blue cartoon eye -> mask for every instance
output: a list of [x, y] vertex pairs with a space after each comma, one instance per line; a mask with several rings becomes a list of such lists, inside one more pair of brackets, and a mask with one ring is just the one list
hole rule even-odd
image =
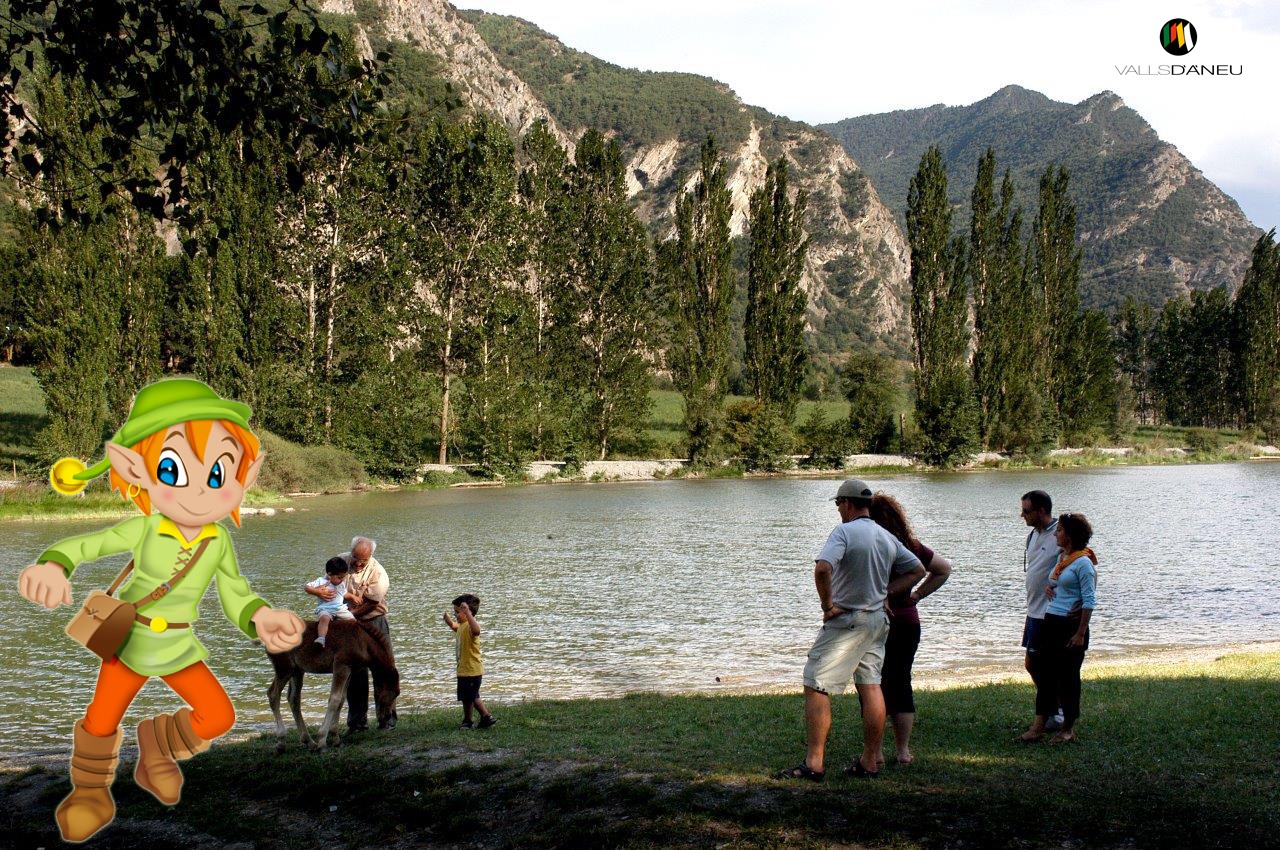
[[213, 466], [210, 470], [207, 485], [215, 490], [222, 487], [224, 480], [224, 468], [220, 459]]
[[156, 477], [159, 482], [174, 487], [181, 487], [186, 486], [188, 482], [185, 467], [179, 455], [173, 449], [165, 449], [161, 454], [157, 464]]

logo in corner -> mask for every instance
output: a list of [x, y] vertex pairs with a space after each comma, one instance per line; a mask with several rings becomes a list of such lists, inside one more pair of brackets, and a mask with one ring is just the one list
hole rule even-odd
[[1160, 42], [1165, 51], [1174, 56], [1182, 56], [1191, 52], [1196, 42], [1196, 31], [1194, 26], [1188, 21], [1184, 19], [1172, 19], [1161, 28], [1160, 37]]

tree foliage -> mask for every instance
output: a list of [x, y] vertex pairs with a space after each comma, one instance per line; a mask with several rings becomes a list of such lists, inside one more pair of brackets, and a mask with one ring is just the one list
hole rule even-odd
[[745, 346], [744, 373], [753, 394], [760, 402], [777, 407], [784, 422], [792, 420], [800, 396], [808, 358], [804, 335], [807, 298], [800, 284], [809, 242], [803, 230], [808, 196], [801, 191], [792, 201], [788, 186], [788, 170], [786, 158], [780, 158], [768, 166], [763, 184], [753, 194], [749, 202], [750, 235], [747, 296], [744, 330]]
[[730, 340], [730, 315], [735, 287], [730, 236], [731, 197], [726, 183], [725, 164], [714, 138], [709, 136], [701, 146], [699, 174], [693, 187], [677, 202], [675, 238], [661, 245], [661, 267], [671, 311], [672, 335], [669, 354], [674, 383], [685, 397], [685, 423], [690, 461], [696, 465], [715, 460], [722, 429], [722, 404], [727, 391], [727, 371]]
[[946, 193], [947, 180], [939, 150], [932, 148], [924, 155], [910, 188], [907, 216], [908, 241], [911, 249], [911, 316], [914, 335], [914, 372], [916, 420], [924, 438], [919, 454], [928, 463], [949, 467], [965, 460], [977, 444], [977, 418], [966, 354], [969, 339], [966, 267], [966, 253], [962, 241], [951, 239], [951, 212]]

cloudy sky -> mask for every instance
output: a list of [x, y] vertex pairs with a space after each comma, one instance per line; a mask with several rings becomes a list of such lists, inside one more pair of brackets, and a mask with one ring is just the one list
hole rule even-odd
[[[590, 0], [455, 0], [458, 6], [520, 16], [554, 34], [570, 46], [627, 67], [696, 72], [728, 83], [744, 101], [810, 123], [933, 104], [966, 105], [1012, 82], [1073, 104], [1107, 88], [1117, 93], [1220, 187], [1234, 197], [1253, 221], [1266, 229], [1280, 224], [1280, 2], [1265, 0], [1161, 3], [1042, 0], [937, 0], [878, 0], [874, 3], [833, 0], [656, 0], [606, 3]], [[1157, 66], [1170, 63], [1243, 66], [1243, 76], [1201, 77], [1120, 76], [1115, 65]], [[1174, 58], [1157, 43], [1160, 28], [1172, 16], [1185, 17], [1195, 25], [1199, 39], [1191, 55]]]

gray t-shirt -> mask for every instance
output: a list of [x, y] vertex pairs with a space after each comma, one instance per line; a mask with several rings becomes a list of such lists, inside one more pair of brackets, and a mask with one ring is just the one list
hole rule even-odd
[[868, 518], [861, 517], [836, 526], [816, 560], [826, 561], [833, 566], [832, 587], [832, 604], [853, 611], [883, 611], [891, 574], [908, 573], [921, 566], [920, 561], [897, 538]]
[[1025, 562], [1027, 601], [1027, 616], [1034, 619], [1043, 619], [1050, 602], [1044, 591], [1049, 582], [1049, 578], [1061, 555], [1061, 550], [1056, 541], [1055, 534], [1058, 522], [1055, 518], [1043, 531], [1032, 530], [1027, 539]]

